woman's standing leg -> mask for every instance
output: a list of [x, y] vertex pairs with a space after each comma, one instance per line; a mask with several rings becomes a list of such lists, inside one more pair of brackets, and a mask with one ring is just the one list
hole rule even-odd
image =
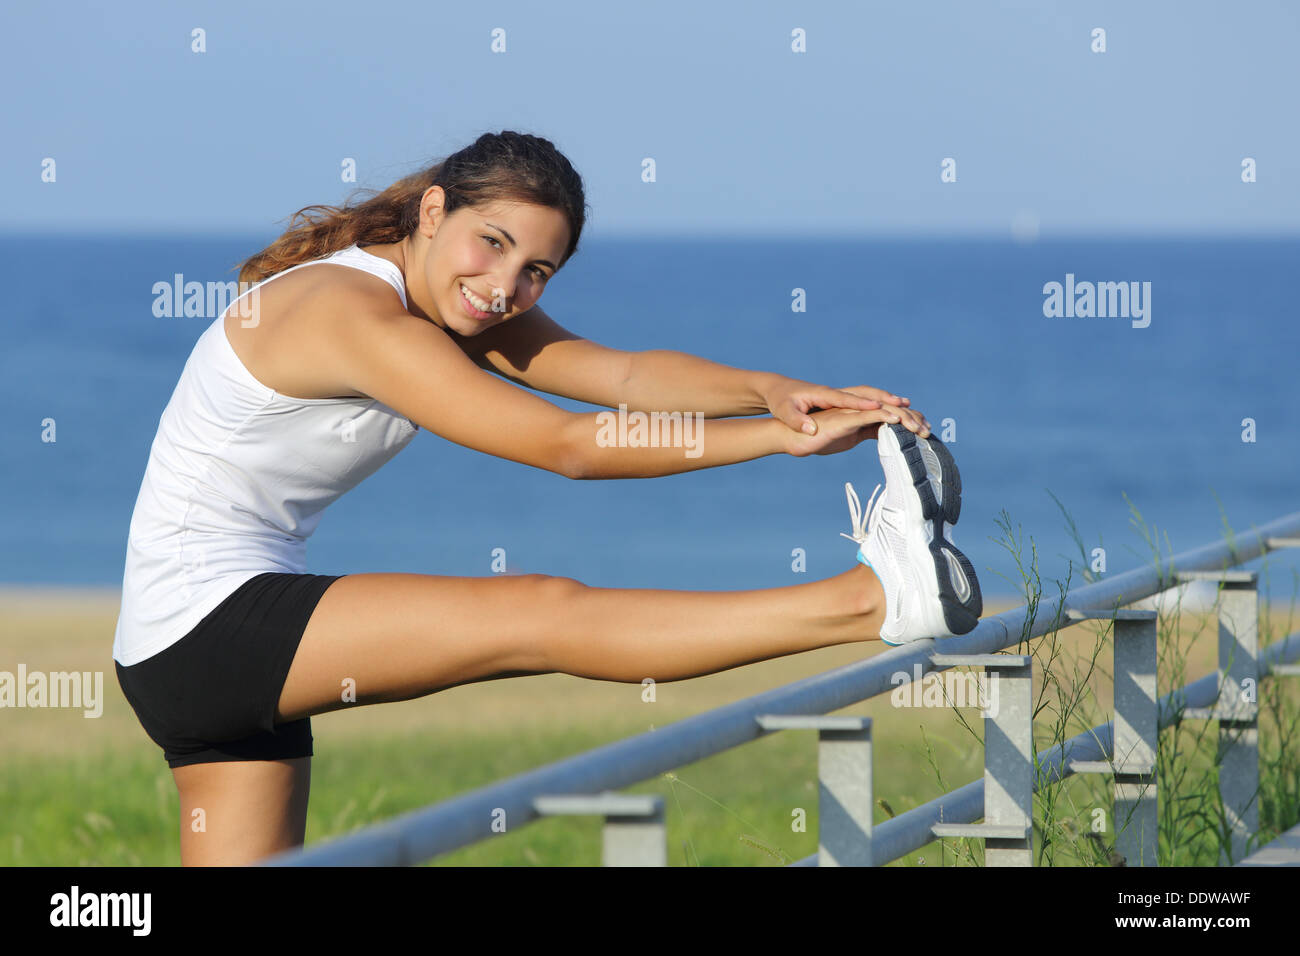
[[247, 864], [304, 843], [310, 779], [311, 756], [281, 760], [209, 762], [172, 768], [180, 799], [180, 850], [182, 866], [226, 866]]

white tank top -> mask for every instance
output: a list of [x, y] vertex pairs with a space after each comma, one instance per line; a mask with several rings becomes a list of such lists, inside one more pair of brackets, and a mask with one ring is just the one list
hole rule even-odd
[[[302, 399], [282, 395], [255, 379], [236, 355], [223, 327], [224, 312], [198, 339], [161, 417], [130, 523], [120, 610], [112, 657], [125, 667], [147, 659], [179, 640], [244, 582], [265, 571], [306, 572], [306, 540], [315, 530], [326, 507], [386, 463], [410, 442], [419, 427], [396, 411], [371, 398]], [[285, 269], [250, 288], [247, 293], [296, 269], [328, 262], [357, 268], [387, 280], [407, 306], [402, 270], [392, 263], [352, 245], [329, 256]]]

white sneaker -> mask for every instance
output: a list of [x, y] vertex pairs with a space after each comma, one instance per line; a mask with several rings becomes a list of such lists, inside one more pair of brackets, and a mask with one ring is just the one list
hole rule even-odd
[[880, 580], [886, 597], [886, 617], [879, 634], [884, 642], [895, 646], [921, 639], [954, 636], [972, 631], [982, 612], [982, 598], [973, 566], [951, 541], [951, 529], [960, 515], [960, 476], [950, 453], [938, 438], [921, 439], [901, 425], [883, 425], [877, 434], [879, 455], [886, 478], [884, 495], [877, 504], [878, 484], [864, 514], [851, 483], [845, 485], [855, 534], [843, 536], [859, 542], [858, 560], [870, 567]]

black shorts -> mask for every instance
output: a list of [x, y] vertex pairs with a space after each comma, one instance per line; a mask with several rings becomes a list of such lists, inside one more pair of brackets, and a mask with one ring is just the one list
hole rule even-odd
[[120, 687], [148, 735], [161, 747], [169, 767], [216, 761], [273, 760], [309, 756], [313, 754], [310, 718], [276, 724], [275, 714], [282, 689], [309, 618], [326, 589], [343, 575], [264, 572], [248, 580], [208, 614], [185, 637], [151, 657], [126, 667], [114, 661]]

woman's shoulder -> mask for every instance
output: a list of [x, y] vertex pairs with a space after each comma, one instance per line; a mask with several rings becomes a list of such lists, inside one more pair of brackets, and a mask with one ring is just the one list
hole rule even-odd
[[372, 319], [408, 315], [394, 287], [384, 279], [366, 271], [335, 263], [319, 263], [272, 277], [258, 288], [249, 307], [240, 312], [232, 310], [223, 319], [228, 341], [245, 368], [265, 386], [286, 397], [316, 400], [330, 398], [367, 397], [328, 380], [328, 364], [321, 359], [335, 352], [332, 339], [340, 336], [341, 322], [360, 323]]

